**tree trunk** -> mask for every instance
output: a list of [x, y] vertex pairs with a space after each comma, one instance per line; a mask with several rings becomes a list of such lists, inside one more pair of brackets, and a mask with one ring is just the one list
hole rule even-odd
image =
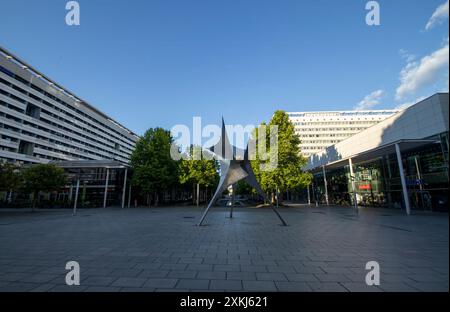
[[36, 201], [37, 193], [35, 192], [33, 192], [32, 205], [32, 212], [35, 212]]
[[200, 185], [201, 184], [197, 183], [196, 194], [196, 206], [199, 207], [200, 193]]
[[195, 205], [195, 183], [193, 184], [192, 197], [192, 204]]
[[158, 205], [158, 194], [159, 193], [155, 192], [154, 206], [157, 207]]

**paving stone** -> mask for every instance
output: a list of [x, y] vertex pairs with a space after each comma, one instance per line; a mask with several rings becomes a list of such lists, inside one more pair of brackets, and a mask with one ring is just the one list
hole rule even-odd
[[162, 278], [167, 277], [170, 271], [166, 270], [143, 270], [138, 276], [138, 277], [143, 278]]
[[225, 258], [220, 259], [216, 258], [206, 258], [200, 263], [206, 264], [219, 265], [223, 265], [227, 264], [227, 259]]
[[155, 290], [155, 288], [143, 287], [138, 287], [140, 288], [134, 287], [123, 287], [118, 291], [123, 292], [154, 292]]
[[407, 285], [413, 287], [413, 288], [423, 292], [448, 292], [449, 290], [449, 283], [447, 282], [418, 282], [412, 281], [410, 282], [406, 282]]
[[250, 259], [228, 259], [227, 262], [227, 264], [231, 264], [246, 265], [250, 265], [252, 264]]
[[118, 279], [117, 277], [111, 277], [95, 276], [91, 276], [83, 280], [82, 279], [80, 283], [83, 285], [92, 286], [107, 286], [111, 285], [114, 281]]
[[204, 263], [202, 258], [179, 258], [181, 259], [177, 262], [179, 263], [188, 264], [194, 263], [201, 264], [199, 263]]
[[110, 273], [109, 276], [120, 277], [136, 277], [144, 270], [140, 269], [136, 269], [130, 268], [125, 269], [121, 268], [122, 269], [117, 269]]
[[350, 282], [351, 280], [343, 274], [314, 274], [314, 275], [319, 281], [324, 282]]
[[246, 272], [267, 272], [267, 270], [266, 266], [247, 265], [246, 265], [241, 265], [241, 271]]
[[282, 273], [278, 273], [274, 272], [276, 273], [256, 273], [257, 280], [276, 281], [287, 281], [287, 280], [286, 276]]
[[345, 283], [341, 283], [346, 289], [352, 292], [381, 292], [382, 290], [377, 286], [368, 286], [368, 285], [364, 283], [350, 282], [343, 282]]
[[145, 282], [144, 287], [163, 288], [174, 288], [176, 284], [178, 281], [178, 279], [172, 278], [161, 279], [159, 278], [150, 278]]
[[196, 277], [197, 273], [197, 271], [172, 271], [166, 276], [169, 278], [186, 278], [193, 279]]
[[42, 274], [38, 273], [40, 274], [29, 275], [23, 278], [21, 281], [29, 283], [36, 283], [40, 284], [47, 283], [56, 279], [59, 277], [61, 277], [61, 281], [64, 280], [64, 277], [53, 274]]
[[256, 274], [253, 272], [227, 272], [226, 274], [226, 278], [229, 280], [256, 280]]
[[188, 264], [178, 263], [173, 263], [175, 264], [167, 263], [169, 264], [164, 264], [159, 268], [162, 270], [185, 270], [187, 268]]
[[197, 275], [197, 278], [200, 279], [226, 279], [226, 277], [227, 273], [222, 271], [199, 271]]
[[0, 287], [0, 292], [28, 292], [38, 287], [39, 285], [40, 284], [31, 283], [15, 282], [11, 282], [13, 283], [8, 283], [8, 284], [2, 287]]
[[406, 283], [400, 282], [380, 282], [379, 288], [386, 292], [418, 292], [419, 290], [411, 286]]
[[216, 271], [238, 271], [240, 270], [240, 266], [236, 264], [237, 265], [227, 264], [217, 264], [219, 265], [214, 265], [213, 270]]
[[46, 292], [55, 287], [57, 285], [53, 284], [38, 284], [40, 285], [35, 288], [33, 288], [29, 291], [34, 292]]
[[128, 277], [121, 277], [117, 279], [112, 283], [112, 286], [119, 287], [141, 287], [146, 281], [146, 279], [144, 278]]
[[308, 282], [315, 282], [319, 281], [313, 274], [309, 274], [293, 273], [295, 274], [287, 273], [289, 274], [285, 274], [287, 278], [289, 281]]
[[312, 290], [310, 286], [305, 282], [290, 282], [278, 281], [276, 282], [275, 282], [277, 289], [282, 292], [311, 292]]
[[186, 270], [199, 271], [212, 271], [213, 269], [213, 265], [211, 264], [188, 264]]
[[339, 283], [337, 282], [307, 282], [307, 283], [311, 288], [314, 292], [348, 292], [348, 290]]
[[13, 272], [15, 273], [7, 273], [1, 276], [1, 281], [5, 281], [12, 282], [21, 281], [33, 275], [29, 273], [17, 272]]
[[215, 290], [237, 291], [243, 290], [242, 286], [242, 282], [241, 281], [233, 280], [211, 280], [210, 283], [210, 289]]
[[180, 279], [177, 284], [176, 288], [188, 289], [195, 290], [207, 290], [209, 286], [209, 280], [193, 279]]
[[72, 285], [74, 286], [62, 285], [58, 285], [53, 288], [50, 289], [49, 292], [82, 292], [88, 288], [88, 286], [84, 286], [82, 285], [78, 286]]
[[277, 291], [277, 287], [276, 287], [274, 282], [272, 281], [242, 281], [244, 290], [247, 291]]
[[83, 291], [86, 292], [119, 292], [121, 288], [119, 287], [114, 287], [96, 286], [89, 286]]
[[267, 271], [269, 272], [273, 272], [290, 273], [296, 273], [296, 271], [294, 267], [292, 266], [267, 266]]

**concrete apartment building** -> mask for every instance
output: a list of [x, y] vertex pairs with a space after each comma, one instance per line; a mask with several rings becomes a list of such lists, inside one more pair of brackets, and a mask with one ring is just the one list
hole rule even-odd
[[364, 111], [334, 111], [312, 112], [288, 112], [289, 117], [295, 126], [295, 130], [301, 140], [301, 154], [308, 157], [319, 152], [329, 146], [335, 144], [380, 122], [398, 112], [398, 110], [366, 110]]
[[127, 164], [138, 136], [111, 118], [72, 93], [6, 50], [0, 47], [0, 159], [21, 164], [34, 163], [47, 163], [51, 161], [95, 160], [111, 160]]
[[[115, 205], [124, 207], [126, 198], [129, 207], [131, 198], [128, 164], [130, 156], [139, 137], [134, 133], [88, 103], [75, 95], [8, 51], [0, 47], [0, 160], [22, 165], [41, 163], [53, 163], [63, 168], [68, 173], [69, 183], [57, 196], [59, 206], [98, 207]], [[21, 205], [21, 199], [26, 206], [28, 198], [22, 194], [14, 194], [0, 191], [0, 204], [6, 207], [10, 205]]]

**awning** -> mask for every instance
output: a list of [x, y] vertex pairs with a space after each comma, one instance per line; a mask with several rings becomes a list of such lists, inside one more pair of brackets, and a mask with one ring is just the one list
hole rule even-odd
[[402, 140], [399, 140], [376, 148], [356, 154], [350, 157], [345, 158], [323, 165], [318, 166], [314, 168], [307, 170], [311, 172], [322, 170], [323, 166], [327, 169], [336, 169], [341, 168], [349, 164], [349, 158], [351, 158], [353, 163], [359, 163], [375, 159], [385, 155], [392, 154], [396, 153], [395, 146], [397, 144], [399, 144], [401, 152], [407, 151], [433, 144], [440, 144], [440, 141], [436, 140], [422, 139], [406, 139]]
[[76, 160], [72, 161], [54, 161], [50, 162], [50, 163], [62, 168], [68, 169], [85, 168], [101, 168], [118, 169], [122, 169], [129, 168], [129, 165], [118, 161], [112, 160]]

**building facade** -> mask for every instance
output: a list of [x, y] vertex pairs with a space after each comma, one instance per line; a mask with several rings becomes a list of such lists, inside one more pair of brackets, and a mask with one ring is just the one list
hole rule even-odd
[[291, 121], [294, 124], [296, 133], [300, 136], [301, 143], [300, 147], [302, 155], [307, 157], [319, 152], [329, 146], [337, 143], [382, 121], [398, 112], [398, 110], [367, 110], [365, 111], [339, 111], [317, 112], [289, 112], [288, 114]]
[[449, 163], [449, 93], [438, 93], [422, 101], [349, 138], [331, 146], [320, 152], [310, 156], [304, 169], [310, 171], [314, 176], [312, 188], [308, 190], [312, 202], [316, 201], [326, 204], [362, 205], [388, 207], [403, 209], [409, 214], [412, 209], [448, 211]]
[[6, 50], [0, 47], [0, 160], [22, 164], [35, 163], [47, 163], [51, 161], [92, 160], [112, 160], [127, 163], [137, 140], [137, 135], [64, 88]]

